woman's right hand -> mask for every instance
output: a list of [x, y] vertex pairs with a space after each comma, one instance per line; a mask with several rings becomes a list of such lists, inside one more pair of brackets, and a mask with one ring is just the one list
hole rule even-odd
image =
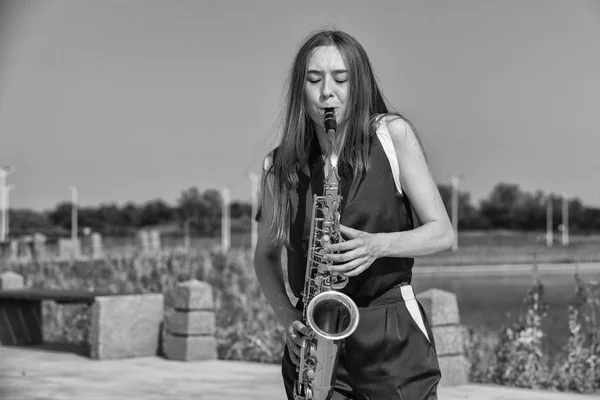
[[286, 342], [291, 360], [294, 364], [298, 366], [300, 361], [300, 353], [302, 345], [303, 338], [311, 334], [311, 330], [306, 326], [299, 320], [294, 320], [288, 327], [286, 331]]

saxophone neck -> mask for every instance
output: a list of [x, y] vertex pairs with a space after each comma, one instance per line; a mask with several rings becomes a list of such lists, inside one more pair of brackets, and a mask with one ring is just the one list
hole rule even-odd
[[329, 158], [326, 159], [327, 167], [328, 172], [326, 178], [326, 182], [330, 184], [334, 183], [339, 181], [340, 179], [338, 171], [338, 161], [337, 154], [332, 153]]

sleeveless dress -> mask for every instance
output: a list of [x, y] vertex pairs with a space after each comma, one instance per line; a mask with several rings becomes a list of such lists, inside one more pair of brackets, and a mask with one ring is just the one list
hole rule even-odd
[[[335, 392], [332, 400], [348, 399], [365, 400], [437, 400], [437, 388], [441, 375], [431, 328], [422, 306], [415, 297], [411, 286], [413, 258], [379, 258], [359, 276], [349, 278], [348, 284], [342, 291], [350, 296], [358, 305], [360, 318], [356, 331], [344, 340], [336, 370]], [[372, 233], [406, 231], [414, 228], [412, 208], [400, 185], [397, 161], [390, 136], [382, 117], [375, 134], [371, 137], [369, 154], [370, 170], [359, 180], [353, 178], [351, 168], [343, 162], [339, 161], [340, 188], [342, 196], [341, 223], [352, 228]], [[288, 280], [294, 295], [299, 298], [296, 308], [301, 310], [303, 306], [301, 298], [305, 279], [306, 257], [310, 229], [313, 193], [322, 194], [324, 175], [320, 147], [314, 139], [308, 162], [311, 176], [298, 171], [299, 185], [291, 199], [290, 244], [288, 251]], [[293, 400], [293, 384], [297, 377], [296, 367], [292, 362], [286, 345], [282, 359], [282, 375], [287, 398]]]
[[[354, 179], [351, 167], [343, 161], [339, 161], [340, 188], [342, 199], [340, 212], [342, 224], [355, 229], [371, 233], [404, 231], [413, 229], [414, 225], [411, 206], [399, 185], [399, 180], [394, 174], [384, 146], [393, 146], [385, 123], [382, 118], [375, 135], [371, 137], [369, 154], [370, 170], [363, 175], [360, 181]], [[291, 251], [288, 250], [288, 280], [295, 296], [300, 297], [304, 287], [306, 264], [306, 256], [309, 240], [313, 194], [323, 195], [324, 165], [318, 140], [313, 140], [308, 162], [312, 178], [298, 171], [299, 185], [297, 191], [292, 194], [291, 203], [290, 239]], [[367, 270], [355, 277], [350, 277], [348, 284], [342, 291], [347, 294], [358, 304], [364, 304], [378, 297], [399, 283], [411, 283], [413, 258], [379, 258]]]

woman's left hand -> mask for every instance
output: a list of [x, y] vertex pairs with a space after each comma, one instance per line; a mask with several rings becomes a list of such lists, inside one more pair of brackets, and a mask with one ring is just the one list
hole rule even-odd
[[[326, 253], [326, 259], [334, 262], [330, 270], [349, 277], [357, 276], [371, 266], [374, 261], [380, 257], [380, 244], [379, 235], [360, 231], [340, 224], [340, 230], [343, 236], [348, 239], [339, 243], [323, 246]], [[331, 254], [336, 252], [340, 252], [340, 254]]]

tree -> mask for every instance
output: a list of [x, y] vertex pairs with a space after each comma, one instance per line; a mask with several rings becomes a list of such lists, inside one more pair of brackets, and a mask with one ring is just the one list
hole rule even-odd
[[51, 222], [54, 226], [58, 226], [64, 229], [71, 229], [72, 209], [72, 202], [61, 202], [56, 206], [54, 210], [50, 212], [49, 217]]
[[32, 234], [36, 232], [45, 232], [51, 230], [53, 226], [48, 214], [44, 212], [37, 212], [33, 210], [25, 209], [9, 209], [9, 233], [11, 236], [15, 236]]
[[220, 191], [213, 189], [208, 189], [203, 192], [201, 196], [205, 212], [203, 216], [203, 224], [204, 232], [213, 235], [220, 232], [222, 211], [222, 197]]
[[139, 215], [139, 222], [140, 226], [149, 226], [158, 225], [164, 223], [172, 222], [176, 211], [161, 199], [156, 199], [147, 202], [143, 205]]
[[252, 209], [251, 204], [239, 201], [232, 201], [230, 205], [230, 214], [232, 219], [237, 219], [245, 217], [251, 217]]
[[140, 211], [138, 207], [133, 203], [129, 201], [120, 211], [120, 218], [124, 226], [131, 227], [140, 227]]
[[525, 201], [524, 197], [518, 185], [505, 183], [498, 183], [492, 190], [487, 200], [482, 200], [480, 204], [480, 211], [481, 215], [488, 219], [494, 228], [516, 229], [520, 224], [517, 219], [518, 211], [521, 208]]
[[188, 189], [183, 191], [177, 201], [177, 215], [179, 220], [180, 226], [184, 228], [189, 234], [190, 231], [198, 232], [202, 232], [202, 224], [201, 222], [204, 214], [206, 213], [201, 194], [197, 187], [191, 187]]
[[217, 190], [213, 189], [208, 189], [201, 193], [195, 186], [181, 192], [181, 197], [177, 200], [177, 214], [181, 225], [186, 229], [186, 225], [192, 231], [198, 234], [207, 235], [212, 235], [219, 231], [221, 223], [222, 203], [221, 193]]
[[[458, 229], [480, 229], [489, 227], [489, 222], [481, 216], [477, 209], [471, 204], [470, 194], [466, 192], [461, 192], [459, 189], [458, 200]], [[438, 187], [439, 192], [447, 212], [449, 216], [451, 216], [452, 204], [452, 189], [451, 185], [440, 184]]]

